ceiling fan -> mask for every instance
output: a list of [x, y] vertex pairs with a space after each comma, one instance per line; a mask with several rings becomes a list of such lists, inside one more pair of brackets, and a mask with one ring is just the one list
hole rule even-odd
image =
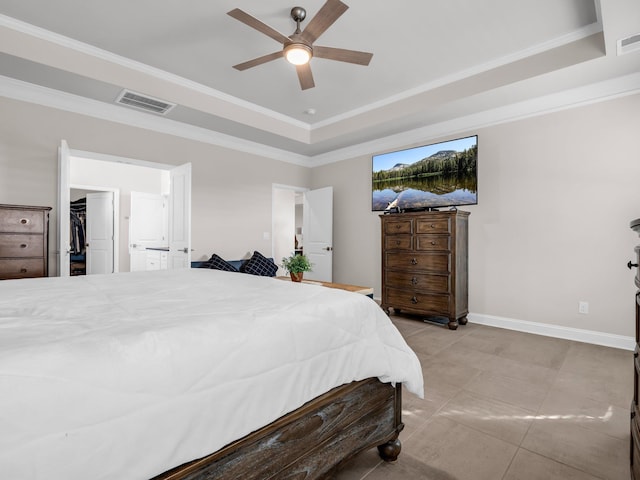
[[338, 0], [327, 0], [317, 13], [309, 22], [302, 32], [299, 25], [306, 17], [306, 10], [301, 7], [293, 7], [290, 13], [297, 26], [295, 32], [289, 36], [284, 35], [252, 16], [237, 8], [227, 13], [232, 17], [283, 44], [283, 49], [233, 66], [233, 68], [241, 71], [275, 60], [284, 56], [289, 62], [295, 65], [302, 91], [315, 86], [309, 62], [314, 57], [327, 59], [367, 66], [374, 54], [360, 51], [320, 46], [314, 46], [313, 43], [350, 7]]

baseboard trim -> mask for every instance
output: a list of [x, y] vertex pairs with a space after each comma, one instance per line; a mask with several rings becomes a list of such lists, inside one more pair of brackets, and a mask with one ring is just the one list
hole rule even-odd
[[528, 321], [482, 314], [470, 313], [468, 317], [469, 322], [489, 326], [546, 336], [576, 341], [586, 343], [633, 351], [635, 347], [635, 339], [631, 337], [600, 332]]

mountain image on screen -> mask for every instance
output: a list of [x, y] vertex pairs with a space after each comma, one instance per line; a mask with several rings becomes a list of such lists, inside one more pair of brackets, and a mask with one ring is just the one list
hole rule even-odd
[[373, 157], [372, 188], [372, 210], [377, 211], [396, 209], [402, 211], [477, 204], [477, 136], [379, 155]]

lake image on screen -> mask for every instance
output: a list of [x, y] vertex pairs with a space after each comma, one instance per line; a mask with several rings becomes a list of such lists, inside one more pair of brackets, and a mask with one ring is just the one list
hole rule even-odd
[[372, 210], [378, 211], [396, 207], [400, 209], [417, 209], [477, 204], [477, 137], [473, 136], [461, 139], [379, 155], [373, 157], [372, 192]]

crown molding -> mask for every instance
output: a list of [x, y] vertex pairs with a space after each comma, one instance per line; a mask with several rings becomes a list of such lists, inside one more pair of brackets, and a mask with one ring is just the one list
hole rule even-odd
[[0, 76], [0, 96], [105, 120], [117, 123], [180, 137], [272, 159], [303, 166], [309, 167], [309, 157], [199, 127], [106, 103], [32, 84], [4, 76]]
[[113, 53], [99, 48], [50, 31], [5, 15], [0, 14], [0, 26], [29, 36], [47, 42], [135, 71], [199, 93], [253, 112], [290, 125], [295, 128], [310, 131], [309, 124], [280, 113], [241, 99], [183, 77]]
[[0, 96], [76, 113], [223, 147], [242, 152], [311, 168], [383, 151], [395, 149], [441, 137], [460, 135], [469, 131], [613, 99], [619, 97], [640, 93], [640, 73], [635, 73], [582, 87], [568, 90], [446, 121], [397, 134], [312, 156], [298, 154], [225, 134], [109, 104], [17, 80], [7, 77], [0, 76]]
[[602, 23], [598, 22], [584, 27], [566, 35], [554, 39], [502, 57], [437, 79], [401, 93], [387, 98], [324, 120], [311, 125], [311, 131], [319, 129], [372, 111], [405, 100], [446, 85], [507, 65], [543, 52], [581, 40], [602, 31]]
[[640, 73], [635, 73], [613, 79], [528, 100], [431, 125], [347, 147], [311, 157], [313, 167], [321, 166], [364, 155], [396, 149], [442, 137], [455, 136], [478, 129], [583, 106], [629, 95], [640, 93]]

